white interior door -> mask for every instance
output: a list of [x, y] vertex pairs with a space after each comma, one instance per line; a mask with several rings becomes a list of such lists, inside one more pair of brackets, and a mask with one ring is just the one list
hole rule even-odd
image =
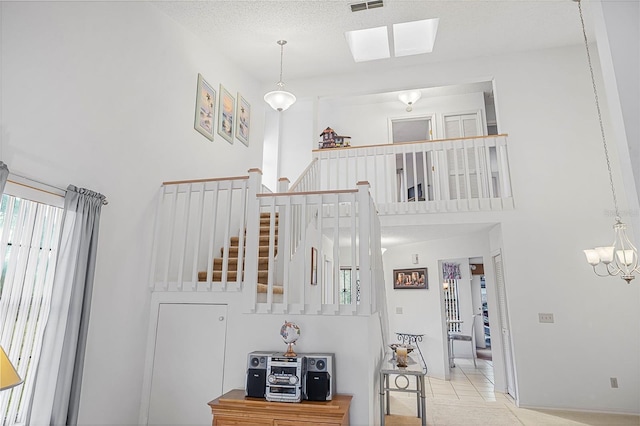
[[210, 425], [212, 420], [210, 408], [205, 404], [222, 394], [227, 311], [226, 305], [200, 304], [162, 303], [159, 308], [155, 348], [154, 353], [148, 420], [148, 425]]
[[506, 299], [506, 294], [501, 253], [493, 257], [496, 279], [499, 308], [500, 323], [502, 338], [502, 347], [505, 366], [505, 373], [507, 388], [507, 393], [516, 399], [515, 378], [513, 358], [509, 327], [508, 314]]

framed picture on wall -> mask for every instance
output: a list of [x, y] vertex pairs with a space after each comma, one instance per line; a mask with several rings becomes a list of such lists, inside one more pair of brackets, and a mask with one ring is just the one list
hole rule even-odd
[[235, 98], [220, 84], [220, 92], [218, 118], [218, 126], [217, 130], [220, 135], [230, 143], [233, 144], [234, 130], [235, 106]]
[[427, 268], [416, 268], [412, 269], [393, 269], [394, 285], [394, 289], [428, 289], [428, 279]]
[[249, 145], [250, 123], [251, 110], [250, 105], [247, 100], [242, 97], [238, 92], [237, 97], [236, 126], [235, 135], [237, 139], [247, 146]]
[[216, 95], [216, 91], [212, 87], [204, 78], [201, 74], [198, 74], [197, 90], [195, 114], [194, 125], [195, 129], [212, 142], [214, 138], [214, 124]]

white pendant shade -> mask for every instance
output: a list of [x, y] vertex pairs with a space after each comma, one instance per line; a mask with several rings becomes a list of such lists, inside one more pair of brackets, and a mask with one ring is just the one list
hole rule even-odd
[[292, 93], [282, 90], [284, 86], [282, 79], [283, 47], [287, 42], [286, 40], [280, 40], [276, 43], [280, 46], [281, 53], [280, 60], [280, 79], [276, 85], [278, 86], [278, 90], [272, 91], [265, 94], [264, 99], [274, 110], [281, 112], [287, 109], [296, 101], [296, 97]]
[[421, 92], [419, 91], [410, 91], [408, 92], [404, 92], [399, 94], [399, 100], [407, 105], [409, 105], [413, 104], [418, 101], [421, 97]]
[[634, 261], [634, 251], [632, 250], [626, 249], [628, 250], [617, 250], [616, 254], [618, 258], [618, 262], [626, 266], [630, 266]]
[[272, 108], [280, 112], [285, 110], [289, 108], [296, 100], [296, 96], [291, 93], [286, 91], [280, 90], [276, 90], [265, 94], [264, 99]]
[[585, 256], [586, 254], [587, 261], [590, 265], [594, 266], [600, 263], [600, 258], [596, 250], [594, 249], [586, 249], [588, 250], [584, 250]]
[[613, 246], [609, 246], [607, 247], [596, 247], [595, 249], [602, 263], [607, 264], [612, 262], [614, 258], [615, 247]]

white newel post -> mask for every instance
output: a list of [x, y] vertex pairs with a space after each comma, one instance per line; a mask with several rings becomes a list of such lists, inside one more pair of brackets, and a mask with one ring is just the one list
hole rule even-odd
[[246, 210], [247, 214], [246, 255], [244, 274], [244, 286], [243, 291], [246, 304], [246, 310], [250, 312], [255, 312], [256, 308], [257, 294], [258, 263], [258, 256], [260, 216], [260, 207], [257, 195], [262, 187], [262, 170], [255, 168], [248, 170], [249, 176]]
[[507, 198], [512, 197], [511, 189], [510, 174], [508, 163], [507, 151], [506, 138], [503, 136], [497, 140], [497, 156], [499, 168], [499, 181], [501, 185], [501, 198]]
[[[284, 259], [286, 258], [285, 253], [285, 232], [289, 219], [287, 216], [287, 211], [289, 211], [291, 207], [279, 208], [277, 236], [277, 251], [275, 266], [274, 283], [284, 286], [284, 292], [288, 293], [288, 289], [286, 284]], [[277, 191], [279, 193], [286, 193], [289, 191], [290, 183], [289, 178], [283, 177], [278, 180]], [[283, 300], [284, 305], [286, 310], [288, 300]], [[283, 299], [286, 299], [287, 295], [283, 295]], [[290, 207], [290, 200], [288, 200], [289, 205]]]
[[[358, 314], [371, 315], [371, 293], [372, 289], [371, 282], [371, 257], [370, 248], [371, 244], [370, 239], [370, 222], [372, 213], [370, 207], [370, 197], [369, 190], [370, 186], [367, 181], [361, 181], [357, 183], [358, 192], [357, 196], [358, 204], [358, 213], [359, 225], [358, 229], [359, 237], [359, 248], [360, 288], [360, 304], [357, 308]], [[352, 301], [357, 300], [357, 286], [352, 286]]]

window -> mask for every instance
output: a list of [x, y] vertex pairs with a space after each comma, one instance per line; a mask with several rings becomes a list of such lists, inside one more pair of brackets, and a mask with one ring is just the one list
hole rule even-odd
[[446, 318], [448, 326], [448, 332], [460, 332], [460, 320], [458, 298], [458, 290], [457, 288], [458, 280], [452, 279], [454, 280], [444, 280], [443, 286], [444, 292], [444, 297], [446, 314]]
[[30, 403], [34, 384], [33, 377], [39, 360], [44, 330], [50, 307], [53, 280], [62, 216], [61, 208], [4, 194], [0, 203], [0, 262], [2, 262], [0, 280], [0, 342], [24, 380], [23, 384], [4, 392], [0, 397], [0, 419], [3, 425], [25, 424], [26, 411]]
[[[342, 304], [347, 304], [347, 305], [352, 303], [352, 269], [349, 267], [340, 267], [340, 274], [339, 303]], [[360, 304], [360, 290], [359, 269], [356, 269], [356, 304]]]

